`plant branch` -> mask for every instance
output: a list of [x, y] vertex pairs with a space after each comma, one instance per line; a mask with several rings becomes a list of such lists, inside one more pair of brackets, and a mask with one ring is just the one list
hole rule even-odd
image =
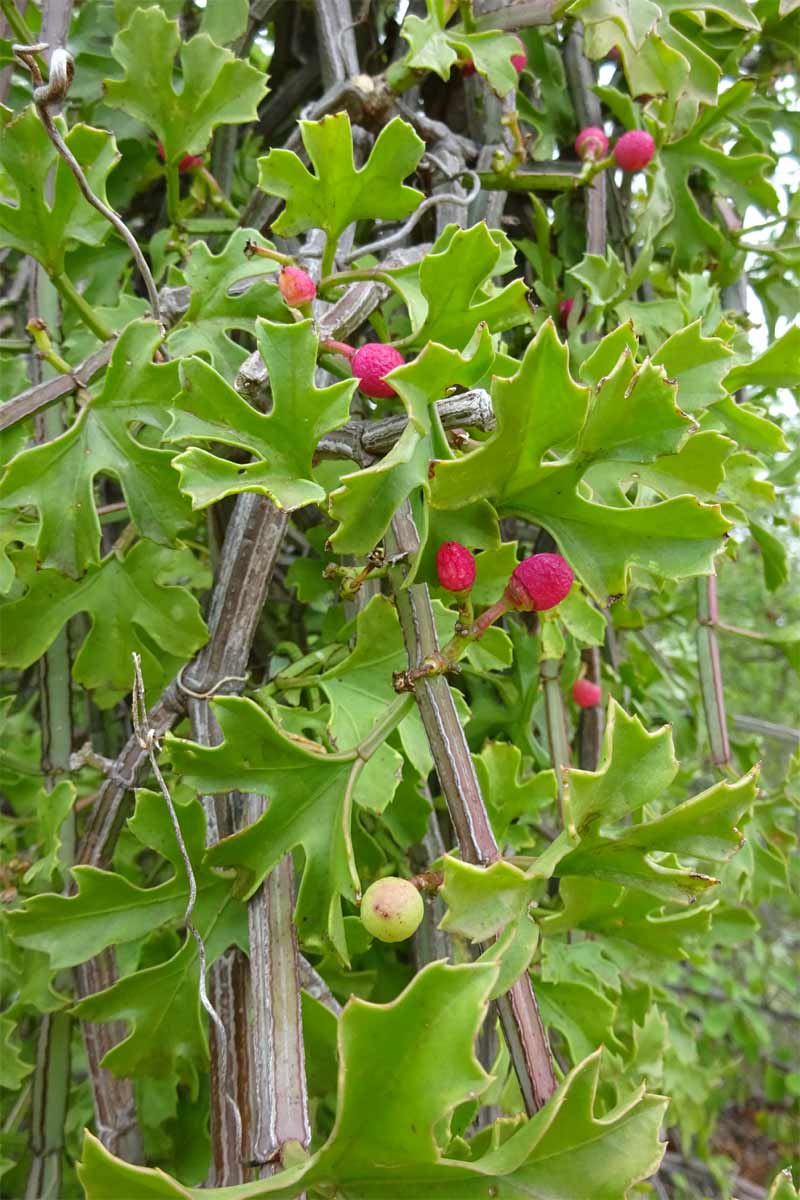
[[72, 371], [37, 384], [0, 405], [0, 431], [10, 427], [20, 421], [47, 407], [74, 390], [85, 387], [95, 375], [105, 367], [110, 360], [117, 338], [113, 337], [85, 359]]
[[573, 839], [576, 833], [570, 814], [566, 790], [566, 776], [570, 763], [570, 752], [566, 726], [566, 716], [560, 681], [560, 659], [543, 659], [540, 665], [540, 678], [543, 686], [547, 738], [552, 766], [556, 777], [557, 792], [563, 827]]
[[[135, 238], [120, 216], [94, 193], [81, 167], [53, 122], [49, 109], [62, 103], [66, 99], [74, 74], [74, 63], [67, 50], [54, 49], [50, 64], [50, 77], [48, 83], [44, 84], [35, 53], [48, 47], [44, 44], [13, 46], [15, 54], [29, 69], [34, 85], [33, 98], [39, 117], [56, 151], [67, 164], [87, 202], [106, 219], [123, 239], [130, 250], [145, 286], [154, 320], [161, 324], [157, 289], [148, 264]], [[109, 331], [95, 334], [103, 340], [113, 335]]]
[[[445, 676], [420, 677], [414, 692], [440, 783], [463, 859], [477, 865], [489, 865], [500, 857], [465, 736]], [[498, 1011], [527, 1110], [531, 1114], [543, 1106], [557, 1088], [552, 1060], [528, 972], [524, 973], [510, 991], [497, 1000]], [[396, 513], [384, 542], [388, 557], [403, 556], [390, 573], [411, 671], [419, 668], [426, 659], [439, 652], [435, 624], [427, 585], [404, 586], [404, 563], [419, 554], [419, 538], [407, 500]]]
[[114, 337], [114, 331], [99, 318], [85, 298], [74, 286], [65, 274], [51, 276], [54, 286], [64, 300], [73, 308], [90, 331], [101, 341], [106, 341]]
[[700, 686], [710, 744], [712, 760], [716, 766], [723, 767], [730, 763], [731, 755], [727, 726], [724, 690], [716, 628], [719, 616], [717, 581], [715, 574], [697, 580], [697, 649]]
[[[37, 1035], [36, 1066], [32, 1082], [30, 1126], [31, 1161], [25, 1196], [33, 1200], [59, 1200], [62, 1188], [65, 1136], [71, 1078], [71, 1053], [72, 1015], [67, 1011], [42, 1014]], [[39, 662], [39, 725], [41, 732], [40, 762], [46, 791], [52, 791], [62, 774], [69, 770], [73, 731], [72, 723], [71, 661], [68, 630], [64, 627]], [[73, 861], [75, 849], [75, 810], [68, 814], [59, 832], [61, 843], [60, 861], [65, 874]], [[40, 442], [63, 431], [62, 413], [56, 409], [38, 423], [36, 440]], [[38, 287], [31, 291], [31, 322], [39, 323]], [[41, 376], [41, 363], [34, 357], [30, 371], [35, 379]], [[56, 987], [68, 986], [68, 975], [64, 972], [56, 982]]]
[[[250, 1034], [251, 1053], [254, 1064], [254, 1112], [251, 1153], [253, 1162], [267, 1168], [261, 1173], [265, 1175], [283, 1163], [284, 1148], [293, 1143], [306, 1148], [310, 1141], [310, 1131], [300, 999], [301, 979], [293, 914], [294, 904], [293, 868], [291, 856], [287, 854], [272, 871], [248, 905], [250, 940], [250, 988], [252, 1015]], [[256, 822], [266, 809], [265, 797], [250, 794], [246, 799], [248, 823]]]

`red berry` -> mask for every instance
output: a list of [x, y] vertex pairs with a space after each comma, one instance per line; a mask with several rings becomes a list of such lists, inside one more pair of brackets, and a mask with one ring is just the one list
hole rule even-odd
[[476, 574], [476, 563], [472, 552], [459, 542], [443, 542], [437, 551], [436, 566], [439, 585], [452, 592], [464, 592], [472, 588]]
[[180, 160], [178, 166], [179, 172], [185, 173], [198, 166], [203, 166], [203, 159], [202, 155], [196, 155], [186, 154]]
[[615, 62], [619, 62], [621, 57], [619, 47], [615, 45], [609, 49], [607, 57], [611, 60]]
[[580, 678], [574, 682], [572, 690], [573, 699], [578, 706], [582, 708], [589, 708], [597, 706], [600, 702], [602, 697], [602, 690], [600, 686], [593, 682], [585, 678]]
[[550, 609], [559, 604], [570, 591], [574, 577], [572, 569], [560, 554], [542, 553], [530, 556], [517, 565], [513, 572], [506, 589], [505, 595], [515, 609], [527, 611], [542, 611]]
[[297, 307], [314, 299], [316, 295], [316, 287], [314, 281], [305, 271], [298, 267], [289, 265], [282, 268], [278, 278], [278, 287], [286, 303], [291, 307]]
[[474, 63], [470, 58], [460, 63], [461, 72], [463, 76], [473, 76], [476, 72], [476, 68]]
[[581, 161], [595, 161], [605, 156], [608, 151], [608, 139], [604, 131], [598, 127], [586, 127], [579, 132], [575, 142], [575, 149]]
[[570, 298], [566, 298], [559, 303], [559, 316], [563, 326], [567, 325], [571, 312], [574, 306], [574, 299]]
[[527, 65], [527, 50], [520, 38], [516, 38], [520, 48], [518, 52], [512, 55], [510, 61], [519, 75]]
[[[202, 155], [193, 155], [187, 154], [180, 159], [178, 165], [179, 172], [185, 173], [195, 167], [203, 164], [203, 159]], [[166, 162], [165, 150], [160, 140], [157, 144], [157, 153], [161, 162]]]
[[655, 154], [655, 141], [648, 132], [640, 130], [631, 130], [622, 135], [616, 143], [613, 153], [615, 161], [623, 170], [631, 172], [641, 170], [649, 164]]
[[355, 352], [351, 362], [353, 375], [359, 380], [360, 390], [366, 395], [373, 398], [390, 398], [396, 395], [395, 390], [384, 380], [384, 376], [405, 362], [403, 356], [393, 347], [380, 343], [366, 343]]

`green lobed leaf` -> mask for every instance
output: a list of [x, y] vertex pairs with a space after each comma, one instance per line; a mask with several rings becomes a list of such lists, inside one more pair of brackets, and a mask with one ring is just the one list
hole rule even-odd
[[678, 401], [682, 410], [688, 413], [694, 413], [726, 397], [728, 384], [723, 385], [733, 353], [721, 338], [705, 338], [702, 333], [702, 321], [698, 319], [690, 325], [672, 334], [653, 356], [653, 363], [664, 367], [668, 376], [678, 383]]
[[474, 757], [476, 771], [495, 835], [499, 844], [505, 843], [511, 823], [517, 821], [524, 823], [526, 818], [537, 820], [540, 812], [552, 804], [556, 796], [556, 779], [553, 771], [546, 770], [524, 776], [522, 768], [522, 755], [518, 746], [503, 742], [488, 742], [482, 749], [480, 755]]
[[311, 173], [293, 151], [273, 149], [259, 161], [259, 187], [268, 194], [277, 196], [287, 201], [284, 210], [272, 226], [275, 233], [288, 237], [312, 228], [323, 229], [330, 240], [335, 242], [347, 226], [360, 219], [399, 219], [409, 215], [420, 204], [422, 193], [403, 184], [403, 180], [415, 170], [425, 146], [409, 124], [396, 117], [382, 129], [364, 166], [358, 170], [354, 167], [352, 133], [349, 116], [341, 111], [316, 122], [300, 121], [302, 139], [315, 173]]
[[777, 194], [764, 175], [774, 162], [768, 155], [757, 153], [732, 154], [720, 144], [727, 133], [731, 122], [735, 123], [750, 101], [754, 85], [751, 81], [741, 80], [728, 89], [719, 99], [715, 95], [710, 105], [690, 130], [681, 137], [660, 147], [659, 159], [671, 196], [671, 210], [660, 238], [672, 247], [674, 261], [680, 268], [691, 269], [709, 254], [717, 258], [730, 256], [731, 250], [727, 233], [702, 213], [695, 194], [689, 185], [689, 178], [700, 169], [710, 174], [721, 193], [730, 197], [742, 211], [751, 203], [769, 211], [778, 211]]
[[[224, 736], [221, 744], [212, 748], [169, 736], [164, 743], [175, 770], [201, 795], [236, 790], [266, 795], [270, 804], [260, 820], [211, 847], [206, 858], [210, 867], [233, 866], [242, 876], [240, 889], [246, 898], [252, 895], [277, 862], [295, 846], [303, 846], [305, 863], [298, 895], [295, 917], [301, 941], [320, 950], [332, 944], [345, 962], [347, 955], [341, 907], [342, 896], [354, 902], [361, 889], [353, 855], [351, 830], [352, 796], [349, 785], [354, 762], [338, 760], [284, 734], [264, 712], [248, 699], [218, 698], [212, 705]], [[302, 792], [298, 795], [298, 780], [302, 778]]]
[[467, 863], [447, 855], [444, 859], [444, 882], [440, 893], [447, 906], [447, 911], [441, 923], [442, 929], [467, 937], [475, 943], [499, 934], [511, 922], [523, 917], [532, 901], [534, 889], [523, 871], [509, 862], [500, 860], [485, 868]]
[[16, 1043], [16, 1023], [0, 1013], [0, 1087], [14, 1091], [18, 1091], [26, 1077], [33, 1071], [34, 1067], [32, 1063], [26, 1062], [21, 1056], [20, 1050]]
[[[184, 273], [190, 292], [189, 307], [170, 332], [167, 340], [170, 354], [175, 357], [206, 353], [214, 367], [230, 380], [246, 357], [246, 350], [229, 336], [229, 330], [254, 334], [256, 318], [261, 317], [274, 321], [289, 321], [290, 314], [276, 283], [263, 276], [278, 271], [278, 264], [259, 256], [245, 257], [244, 248], [248, 241], [264, 248], [272, 245], [254, 229], [239, 229], [233, 233], [224, 248], [217, 254], [212, 253], [204, 241], [195, 242], [191, 248]], [[246, 291], [231, 294], [231, 288], [247, 280], [253, 281]]]
[[343, 380], [321, 389], [315, 384], [318, 339], [310, 321], [284, 324], [258, 318], [255, 323], [258, 346], [269, 373], [273, 402], [269, 414], [258, 412], [235, 392], [220, 374], [198, 357], [180, 363], [181, 389], [173, 401], [173, 420], [165, 435], [166, 441], [219, 443], [249, 451], [257, 457], [245, 466], [196, 447], [176, 455], [173, 466], [179, 472], [181, 490], [191, 496], [194, 508], [203, 508], [223, 497], [245, 491], [255, 491], [270, 496], [279, 507], [292, 510], [325, 498], [324, 489], [311, 478], [313, 457], [321, 436], [346, 422], [355, 380]]
[[585, 254], [580, 263], [569, 269], [568, 274], [581, 283], [591, 304], [603, 307], [611, 304], [625, 293], [627, 282], [627, 275], [623, 264], [612, 248], [608, 246], [605, 255]]
[[53, 570], [40, 570], [32, 553], [26, 549], [13, 555], [18, 575], [26, 590], [22, 596], [0, 605], [0, 661], [8, 666], [24, 668], [36, 661], [49, 647], [73, 615], [88, 612], [91, 624], [73, 666], [73, 679], [94, 692], [93, 699], [100, 707], [108, 707], [130, 690], [132, 674], [131, 653], [139, 653], [146, 685], [158, 692], [207, 639], [207, 631], [196, 598], [176, 581], [194, 571], [197, 563], [189, 550], [175, 551], [143, 540], [132, 547], [122, 560], [112, 553], [77, 582]]
[[635, 888], [628, 888], [602, 880], [575, 877], [561, 880], [559, 891], [564, 905], [562, 911], [539, 920], [542, 933], [545, 937], [578, 929], [604, 937], [615, 958], [619, 956], [620, 947], [628, 943], [634, 948], [622, 961], [639, 962], [642, 954], [659, 959], [683, 960], [690, 957], [694, 943], [708, 934], [717, 901], [676, 910], [662, 905], [657, 899]]
[[762, 354], [751, 363], [735, 366], [725, 377], [725, 386], [731, 393], [745, 386], [753, 386], [773, 391], [778, 388], [800, 388], [800, 325], [791, 325], [785, 333]]
[[[639, 1089], [610, 1110], [599, 1107], [599, 1051], [577, 1066], [541, 1111], [479, 1157], [460, 1161], [442, 1157], [434, 1136], [438, 1124], [461, 1102], [484, 1092], [489, 1078], [474, 1057], [473, 1044], [498, 967], [478, 963], [450, 966], [436, 962], [425, 967], [394, 1002], [378, 1006], [351, 998], [339, 1021], [339, 1093], [336, 1122], [327, 1142], [312, 1158], [267, 1179], [216, 1191], [220, 1200], [259, 1200], [270, 1196], [288, 1200], [303, 1190], [335, 1191], [345, 1200], [395, 1200], [412, 1195], [437, 1197], [441, 1200], [476, 1200], [493, 1192], [507, 1200], [550, 1199], [579, 1195], [587, 1200], [616, 1200], [657, 1169], [664, 1147], [657, 1136], [668, 1100]], [[129, 1167], [87, 1135], [79, 1172], [88, 1200], [100, 1200], [112, 1192], [137, 1200], [150, 1196], [200, 1200], [202, 1190], [184, 1189], [157, 1171]], [[375, 1078], [382, 1079], [381, 1103], [375, 1103]]]
[[[169, 20], [159, 7], [136, 7], [127, 26], [114, 37], [113, 59], [125, 70], [122, 80], [107, 80], [104, 85], [106, 101], [111, 107], [119, 107], [148, 126], [162, 143], [167, 163], [176, 165], [184, 154], [204, 152], [214, 129], [221, 125], [238, 124], [257, 119], [257, 106], [266, 94], [266, 77], [253, 66], [214, 43], [207, 33], [201, 33], [182, 43], [178, 22]], [[174, 84], [176, 54], [180, 57], [181, 87], [177, 91]]]
[[[46, 894], [32, 897], [20, 908], [6, 914], [11, 935], [16, 944], [47, 954], [54, 972], [86, 961], [107, 947], [139, 938], [162, 924], [184, 918], [188, 892], [185, 869], [162, 795], [140, 790], [135, 811], [128, 824], [137, 839], [166, 858], [175, 870], [171, 880], [143, 889], [120, 874], [87, 866], [76, 866], [71, 870], [78, 889], [74, 895]], [[184, 840], [196, 873], [198, 897], [194, 920], [203, 933], [216, 921], [230, 899], [231, 881], [201, 866], [205, 842], [205, 818], [201, 806], [194, 803], [177, 809]]]
[[494, 334], [529, 322], [531, 313], [527, 301], [527, 289], [523, 280], [517, 279], [495, 294], [491, 294], [490, 282], [493, 275], [503, 273], [514, 265], [503, 263], [505, 241], [489, 230], [484, 221], [465, 229], [448, 225], [416, 269], [420, 293], [426, 304], [425, 317], [413, 333], [413, 344], [420, 345], [433, 341], [454, 350], [462, 350], [470, 341], [479, 325], [484, 324]]
[[[21, 452], [10, 462], [0, 482], [0, 505], [36, 506], [40, 520], [36, 552], [41, 565], [78, 578], [88, 565], [100, 564], [101, 527], [97, 513], [94, 488], [97, 475], [107, 474], [119, 481], [132, 521], [142, 536], [169, 546], [192, 519], [189, 505], [178, 489], [178, 479], [171, 465], [174, 452], [148, 445], [132, 427], [140, 425], [161, 432], [169, 421], [169, 404], [179, 387], [177, 362], [153, 363], [153, 355], [162, 338], [156, 322], [141, 320], [132, 322], [119, 336], [100, 392], [81, 408], [75, 421], [63, 434], [44, 444]], [[49, 485], [43, 489], [41, 479], [46, 478]]]
[[[112, 231], [108, 221], [85, 200], [70, 169], [53, 146], [33, 106], [27, 106], [18, 116], [0, 104], [0, 164], [5, 180], [17, 190], [14, 201], [0, 200], [0, 246], [11, 247], [34, 257], [51, 275], [63, 274], [65, 254], [73, 242], [99, 247]], [[104, 201], [107, 176], [119, 158], [114, 137], [106, 131], [81, 124], [74, 125], [67, 134], [62, 118], [56, 120], [67, 145], [83, 169], [94, 192]], [[53, 175], [52, 201], [47, 181]]]
[[[647, 506], [611, 507], [588, 498], [581, 480], [592, 463], [625, 458], [626, 451], [647, 462], [676, 446], [688, 421], [674, 405], [674, 391], [656, 368], [646, 365], [636, 372], [624, 353], [615, 373], [600, 385], [592, 403], [588, 389], [575, 385], [568, 372], [566, 347], [559, 342], [552, 322], [546, 322], [527, 349], [519, 372], [510, 379], [495, 379], [493, 397], [498, 426], [496, 433], [477, 450], [455, 461], [437, 463], [430, 487], [433, 506], [451, 509], [484, 497], [499, 505], [501, 512], [520, 515], [546, 527], [559, 542], [560, 548], [593, 597], [602, 605], [610, 595], [623, 593], [631, 565], [668, 577], [708, 573], [728, 524], [717, 507], [700, 505], [696, 499], [684, 496]], [[547, 452], [555, 450], [560, 454], [555, 460]]]
[[400, 31], [410, 48], [402, 64], [415, 71], [432, 71], [445, 81], [449, 79], [452, 66], [460, 60], [472, 61], [478, 74], [485, 76], [493, 90], [501, 97], [516, 88], [518, 80], [517, 72], [511, 61], [512, 56], [520, 53], [519, 41], [511, 35], [495, 31], [468, 32], [461, 26], [446, 28], [447, 15], [436, 0], [427, 0], [428, 15], [424, 19], [414, 14], [406, 17]]
[[[686, 904], [717, 881], [672, 859], [673, 855], [723, 862], [742, 846], [742, 836], [734, 823], [754, 804], [757, 787], [757, 769], [731, 784], [724, 780], [657, 817], [647, 816], [647, 806], [661, 798], [677, 773], [670, 727], [648, 734], [637, 717], [629, 717], [612, 698], [609, 705], [600, 766], [594, 773], [570, 768], [565, 773], [563, 803], [566, 827], [525, 873], [529, 877], [588, 875], [641, 889], [663, 899]], [[639, 809], [644, 810], [638, 823], [614, 825]]]
[[[360, 743], [397, 697], [392, 681], [393, 674], [407, 668], [407, 655], [395, 609], [388, 598], [376, 594], [358, 613], [356, 623], [356, 642], [351, 654], [335, 667], [320, 675], [320, 684], [332, 704], [328, 728], [334, 748], [345, 749]], [[372, 757], [357, 781], [354, 796], [357, 802], [374, 811], [382, 811], [391, 801], [402, 771], [403, 759], [399, 753], [384, 743]], [[416, 709], [400, 724], [399, 733], [404, 746], [415, 746], [424, 736]]]
[[25, 873], [24, 882], [29, 885], [43, 879], [45, 886], [52, 885], [54, 876], [62, 870], [62, 827], [72, 810], [76, 795], [75, 785], [68, 780], [61, 780], [49, 791], [42, 788], [37, 799], [37, 812], [38, 830], [40, 838], [38, 854], [36, 860]]
[[[103, 991], [88, 996], [73, 1007], [72, 1012], [80, 1019], [94, 1022], [127, 1021], [130, 1025], [130, 1034], [104, 1054], [101, 1065], [121, 1078], [169, 1078], [175, 1075], [196, 1094], [199, 1072], [208, 1070], [208, 1042], [199, 998], [197, 948], [193, 937], [187, 933], [180, 950], [167, 961], [125, 976]], [[209, 965], [216, 955], [209, 955]]]
[[[712, 46], [703, 47], [701, 38], [686, 33], [686, 19], [693, 30], [694, 6], [687, 0], [659, 0], [658, 4], [643, 0], [573, 0], [569, 11], [587, 25], [586, 52], [593, 59], [606, 57], [612, 45], [619, 48], [630, 92], [632, 96], [668, 94], [677, 98], [685, 92], [695, 103], [701, 101], [714, 106], [722, 71], [711, 52]], [[736, 28], [758, 31], [759, 23], [750, 6], [744, 0], [718, 1], [706, 8]]]
[[597, 988], [582, 982], [564, 981], [553, 983], [537, 978], [535, 987], [537, 1000], [545, 1028], [557, 1030], [564, 1037], [571, 1062], [578, 1063], [593, 1053], [598, 1047], [603, 1045], [618, 1051], [622, 1049], [614, 1033], [614, 1022], [616, 1014], [616, 1005]]

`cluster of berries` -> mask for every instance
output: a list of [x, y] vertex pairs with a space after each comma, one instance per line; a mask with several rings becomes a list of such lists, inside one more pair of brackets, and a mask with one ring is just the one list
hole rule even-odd
[[[367, 343], [355, 350], [343, 343], [326, 343], [326, 347], [349, 358], [353, 375], [358, 379], [360, 391], [371, 398], [382, 399], [394, 397], [397, 393], [385, 380], [385, 376], [397, 367], [404, 364], [405, 360], [401, 353], [392, 346], [377, 342]], [[278, 277], [278, 287], [287, 305], [294, 308], [301, 308], [315, 299], [317, 293], [314, 281], [308, 273], [301, 268], [293, 265], [283, 265]]]
[[[613, 157], [617, 166], [626, 171], [633, 172], [641, 170], [650, 163], [655, 153], [655, 143], [653, 138], [648, 132], [641, 130], [631, 130], [620, 136], [613, 149]], [[575, 150], [582, 161], [598, 162], [607, 156], [609, 148], [609, 141], [603, 129], [598, 127], [586, 127], [580, 131], [575, 142]]]
[[[424, 916], [424, 904], [418, 889], [412, 881], [398, 877], [386, 877], [375, 882], [367, 889], [361, 901], [360, 914], [364, 926], [373, 937], [385, 942], [398, 942], [409, 938], [419, 926]], [[572, 569], [563, 557], [556, 553], [542, 553], [529, 556], [517, 565], [511, 575], [498, 610], [534, 611], [539, 612], [554, 608], [568, 595], [574, 580]], [[436, 568], [439, 585], [463, 598], [471, 589], [476, 579], [476, 560], [471, 551], [461, 543], [450, 541], [441, 544], [436, 556]], [[572, 693], [576, 704], [583, 708], [593, 707], [601, 702], [601, 690], [598, 685], [582, 677], [573, 686]]]
[[[545, 611], [558, 605], [570, 591], [574, 578], [572, 570], [562, 555], [551, 553], [538, 553], [530, 556], [518, 564], [512, 573], [505, 591], [508, 607], [518, 611]], [[439, 585], [453, 593], [465, 593], [472, 588], [476, 575], [476, 560], [471, 551], [460, 543], [451, 541], [440, 544], [436, 557], [436, 568]]]
[[[561, 555], [552, 553], [541, 553], [530, 556], [519, 563], [512, 573], [498, 608], [541, 612], [555, 607], [566, 597], [572, 586], [574, 575], [569, 565]], [[471, 551], [460, 543], [451, 541], [440, 544], [436, 559], [436, 568], [439, 585], [449, 591], [463, 596], [473, 587], [476, 576], [476, 560]], [[598, 684], [581, 677], [573, 684], [572, 695], [575, 702], [581, 708], [593, 707], [601, 703], [602, 691]]]

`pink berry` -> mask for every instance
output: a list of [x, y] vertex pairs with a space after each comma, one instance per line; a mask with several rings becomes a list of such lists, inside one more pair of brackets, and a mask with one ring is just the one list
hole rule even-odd
[[199, 166], [203, 166], [203, 156], [187, 154], [180, 159], [178, 166], [180, 173], [185, 173]]
[[383, 379], [387, 374], [405, 362], [403, 356], [393, 347], [380, 343], [367, 343], [354, 352], [351, 362], [353, 375], [359, 380], [360, 390], [367, 396], [380, 399], [394, 397], [397, 392]]
[[[194, 167], [203, 165], [203, 156], [187, 154], [180, 159], [178, 165], [178, 169], [180, 173], [185, 173], [193, 169]], [[162, 143], [158, 141], [157, 146], [158, 158], [165, 163], [166, 159], [164, 148]]]
[[439, 585], [452, 592], [465, 592], [473, 586], [476, 574], [476, 563], [472, 552], [459, 542], [443, 542], [436, 553], [436, 566]]
[[520, 38], [516, 38], [520, 48], [518, 52], [512, 55], [510, 61], [519, 75], [527, 65], [527, 50]]
[[570, 298], [566, 298], [559, 303], [559, 315], [562, 326], [566, 326], [568, 323], [570, 315], [574, 306], [574, 299]]
[[607, 56], [610, 60], [615, 62], [619, 62], [621, 57], [619, 47], [615, 45], [610, 48]]
[[616, 143], [613, 153], [615, 161], [623, 170], [631, 172], [641, 170], [649, 164], [655, 154], [655, 141], [648, 132], [641, 130], [631, 130], [622, 135]]
[[589, 708], [597, 706], [600, 702], [602, 697], [602, 690], [600, 686], [593, 682], [585, 678], [580, 678], [574, 682], [572, 690], [573, 699], [578, 706], [582, 708]]
[[542, 611], [550, 609], [559, 604], [570, 591], [574, 577], [572, 569], [560, 554], [542, 553], [530, 556], [517, 565], [512, 574], [506, 589], [505, 595], [515, 609], [526, 611]]
[[604, 131], [598, 127], [586, 127], [579, 132], [575, 142], [575, 149], [581, 161], [595, 161], [605, 156], [608, 151], [608, 139]]
[[296, 307], [308, 303], [316, 297], [316, 286], [311, 277], [303, 270], [295, 266], [285, 266], [281, 269], [278, 279], [278, 287], [286, 303], [291, 307]]

